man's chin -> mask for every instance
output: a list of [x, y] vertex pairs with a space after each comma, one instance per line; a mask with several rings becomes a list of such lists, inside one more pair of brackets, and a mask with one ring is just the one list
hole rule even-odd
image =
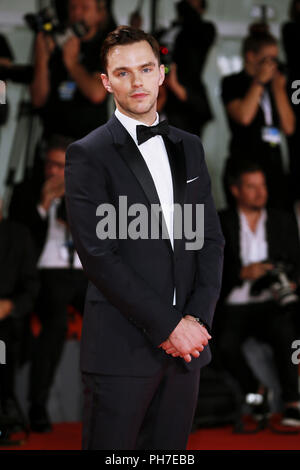
[[261, 203], [259, 204], [254, 204], [251, 206], [251, 210], [253, 211], [257, 211], [258, 212], [262, 210], [263, 208], [264, 210], [265, 204], [264, 202], [263, 204]]

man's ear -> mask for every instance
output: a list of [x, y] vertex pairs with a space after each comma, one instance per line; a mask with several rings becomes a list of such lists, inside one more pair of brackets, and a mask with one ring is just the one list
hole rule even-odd
[[231, 185], [230, 188], [230, 190], [232, 194], [235, 198], [237, 198], [239, 194], [239, 189], [237, 185]]
[[162, 63], [159, 68], [159, 76], [160, 74], [159, 81], [159, 87], [164, 82], [165, 76], [165, 67]]
[[109, 93], [113, 93], [108, 76], [106, 74], [102, 73], [101, 75], [101, 79], [104, 87]]
[[253, 64], [255, 62], [256, 54], [252, 51], [250, 50], [246, 52], [245, 57], [245, 62], [248, 63]]

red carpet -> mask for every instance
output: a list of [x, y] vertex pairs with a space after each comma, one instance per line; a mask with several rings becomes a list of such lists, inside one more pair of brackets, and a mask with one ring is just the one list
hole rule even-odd
[[[190, 436], [188, 450], [300, 450], [300, 434], [293, 435], [275, 434], [269, 430], [265, 430], [255, 434], [241, 435], [233, 434], [231, 426], [219, 428], [198, 430]], [[60, 423], [54, 425], [53, 432], [45, 434], [32, 433], [24, 444], [19, 446], [0, 447], [0, 450], [80, 450], [81, 446], [81, 423]]]

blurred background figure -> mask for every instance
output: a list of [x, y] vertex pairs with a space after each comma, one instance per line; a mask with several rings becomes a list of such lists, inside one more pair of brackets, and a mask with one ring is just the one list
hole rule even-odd
[[[225, 247], [223, 281], [221, 300], [223, 310], [219, 319], [221, 325], [216, 343], [224, 366], [238, 382], [247, 400], [249, 394], [257, 394], [259, 390], [259, 382], [246, 360], [243, 352], [242, 345], [248, 337], [255, 338], [271, 346], [282, 394], [282, 400], [284, 404], [283, 415], [283, 425], [300, 426], [299, 392], [298, 383], [298, 366], [291, 361], [291, 345], [297, 335], [293, 315], [299, 312], [299, 298], [295, 292], [300, 276], [300, 245], [294, 218], [289, 214], [272, 209], [265, 209], [268, 195], [264, 173], [258, 164], [244, 160], [240, 164], [230, 182], [230, 188], [236, 201], [236, 208], [225, 210], [220, 213], [221, 224], [226, 243]], [[255, 406], [253, 410], [255, 414], [266, 410]]]
[[[5, 37], [1, 33], [0, 36], [0, 70], [2, 66], [3, 67], [9, 67], [12, 65], [13, 61], [13, 55], [8, 43]], [[8, 104], [5, 98], [5, 103], [0, 103], [1, 104], [0, 109], [0, 126], [5, 124], [7, 120], [8, 114]], [[5, 93], [5, 90], [2, 90], [2, 93]], [[4, 80], [3, 83], [5, 83]], [[1, 75], [0, 78], [1, 80]]]
[[34, 249], [29, 230], [22, 225], [7, 219], [3, 219], [2, 212], [2, 203], [0, 200], [0, 339], [6, 343], [6, 364], [0, 366], [0, 431], [14, 432], [24, 425], [24, 419], [21, 413], [15, 394], [15, 374], [17, 366], [22, 361], [21, 354], [25, 318], [33, 309], [39, 286], [35, 260]]
[[267, 32], [255, 32], [244, 40], [242, 52], [244, 59], [244, 68], [241, 72], [225, 77], [222, 82], [222, 96], [231, 132], [230, 151], [230, 158], [225, 169], [225, 187], [229, 201], [231, 202], [227, 181], [227, 177], [239, 160], [243, 159], [258, 162], [261, 166], [265, 174], [269, 195], [269, 205], [275, 207], [286, 207], [288, 203], [288, 198], [285, 173], [284, 173], [281, 149], [281, 131], [287, 136], [293, 135], [295, 128], [295, 117], [286, 89], [287, 85], [286, 78], [278, 64], [278, 49], [277, 40]]
[[139, 29], [143, 29], [143, 18], [141, 13], [141, 9], [143, 5], [143, 0], [139, 0], [137, 7], [130, 15], [129, 20], [129, 25], [134, 28]]
[[108, 116], [106, 92], [98, 76], [101, 70], [100, 57], [99, 53], [103, 39], [114, 25], [110, 23], [105, 0], [68, 0], [68, 24], [83, 24], [86, 29], [80, 38], [74, 35], [61, 44], [55, 44], [53, 37], [40, 31], [36, 36], [35, 52], [34, 77], [30, 87], [33, 106], [39, 110], [43, 122], [45, 138], [54, 133], [75, 138], [82, 137], [92, 130], [106, 121]]
[[[290, 21], [284, 24], [282, 28], [282, 38], [288, 69], [288, 86], [289, 94], [296, 118], [296, 126], [294, 134], [288, 137], [290, 172], [290, 190], [293, 201], [300, 201], [300, 187], [299, 183], [300, 173], [300, 161], [299, 157], [300, 153], [300, 106], [293, 103], [291, 96], [296, 90], [292, 87], [293, 82], [300, 79], [300, 63], [299, 59], [300, 39], [300, 0], [292, 0], [290, 6]], [[299, 205], [297, 203], [296, 209], [300, 215]]]
[[67, 308], [70, 304], [82, 313], [87, 283], [78, 255], [74, 250], [66, 219], [64, 196], [65, 187], [64, 182], [65, 155], [67, 146], [71, 143], [73, 139], [55, 135], [47, 142], [46, 157], [44, 168], [44, 176], [41, 180], [39, 186], [28, 180], [15, 187], [9, 210], [11, 219], [18, 221], [27, 226], [31, 233], [35, 246], [35, 258], [38, 268], [40, 283], [40, 288], [35, 310], [41, 324], [41, 331], [38, 337], [34, 348], [31, 368], [29, 398], [30, 403], [29, 416], [32, 431], [41, 432], [51, 431], [51, 425], [47, 411], [47, 404], [50, 391], [63, 350], [67, 329]]
[[179, 19], [181, 26], [173, 47], [170, 70], [166, 77], [165, 84], [166, 93], [167, 93], [164, 111], [170, 123], [175, 126], [200, 136], [205, 124], [211, 120], [213, 116], [205, 88], [201, 78], [206, 59], [209, 51], [215, 39], [216, 33], [215, 26], [210, 22], [203, 20], [202, 16], [206, 8], [206, 2], [203, 0], [183, 0], [176, 4]]

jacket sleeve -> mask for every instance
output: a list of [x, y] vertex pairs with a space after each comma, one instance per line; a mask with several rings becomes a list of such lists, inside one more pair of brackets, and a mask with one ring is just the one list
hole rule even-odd
[[75, 246], [86, 274], [89, 279], [100, 291], [109, 303], [116, 307], [124, 316], [142, 326], [145, 333], [156, 347], [167, 339], [182, 318], [182, 314], [172, 306], [165, 303], [157, 294], [122, 258], [118, 249], [118, 241], [113, 239], [100, 240], [96, 233], [96, 226], [100, 219], [96, 214], [97, 207], [101, 204], [112, 204], [111, 188], [112, 188], [110, 179], [101, 163], [100, 158], [96, 159], [81, 143], [76, 142], [70, 145], [67, 151], [65, 174], [66, 192], [66, 203], [68, 219]]

